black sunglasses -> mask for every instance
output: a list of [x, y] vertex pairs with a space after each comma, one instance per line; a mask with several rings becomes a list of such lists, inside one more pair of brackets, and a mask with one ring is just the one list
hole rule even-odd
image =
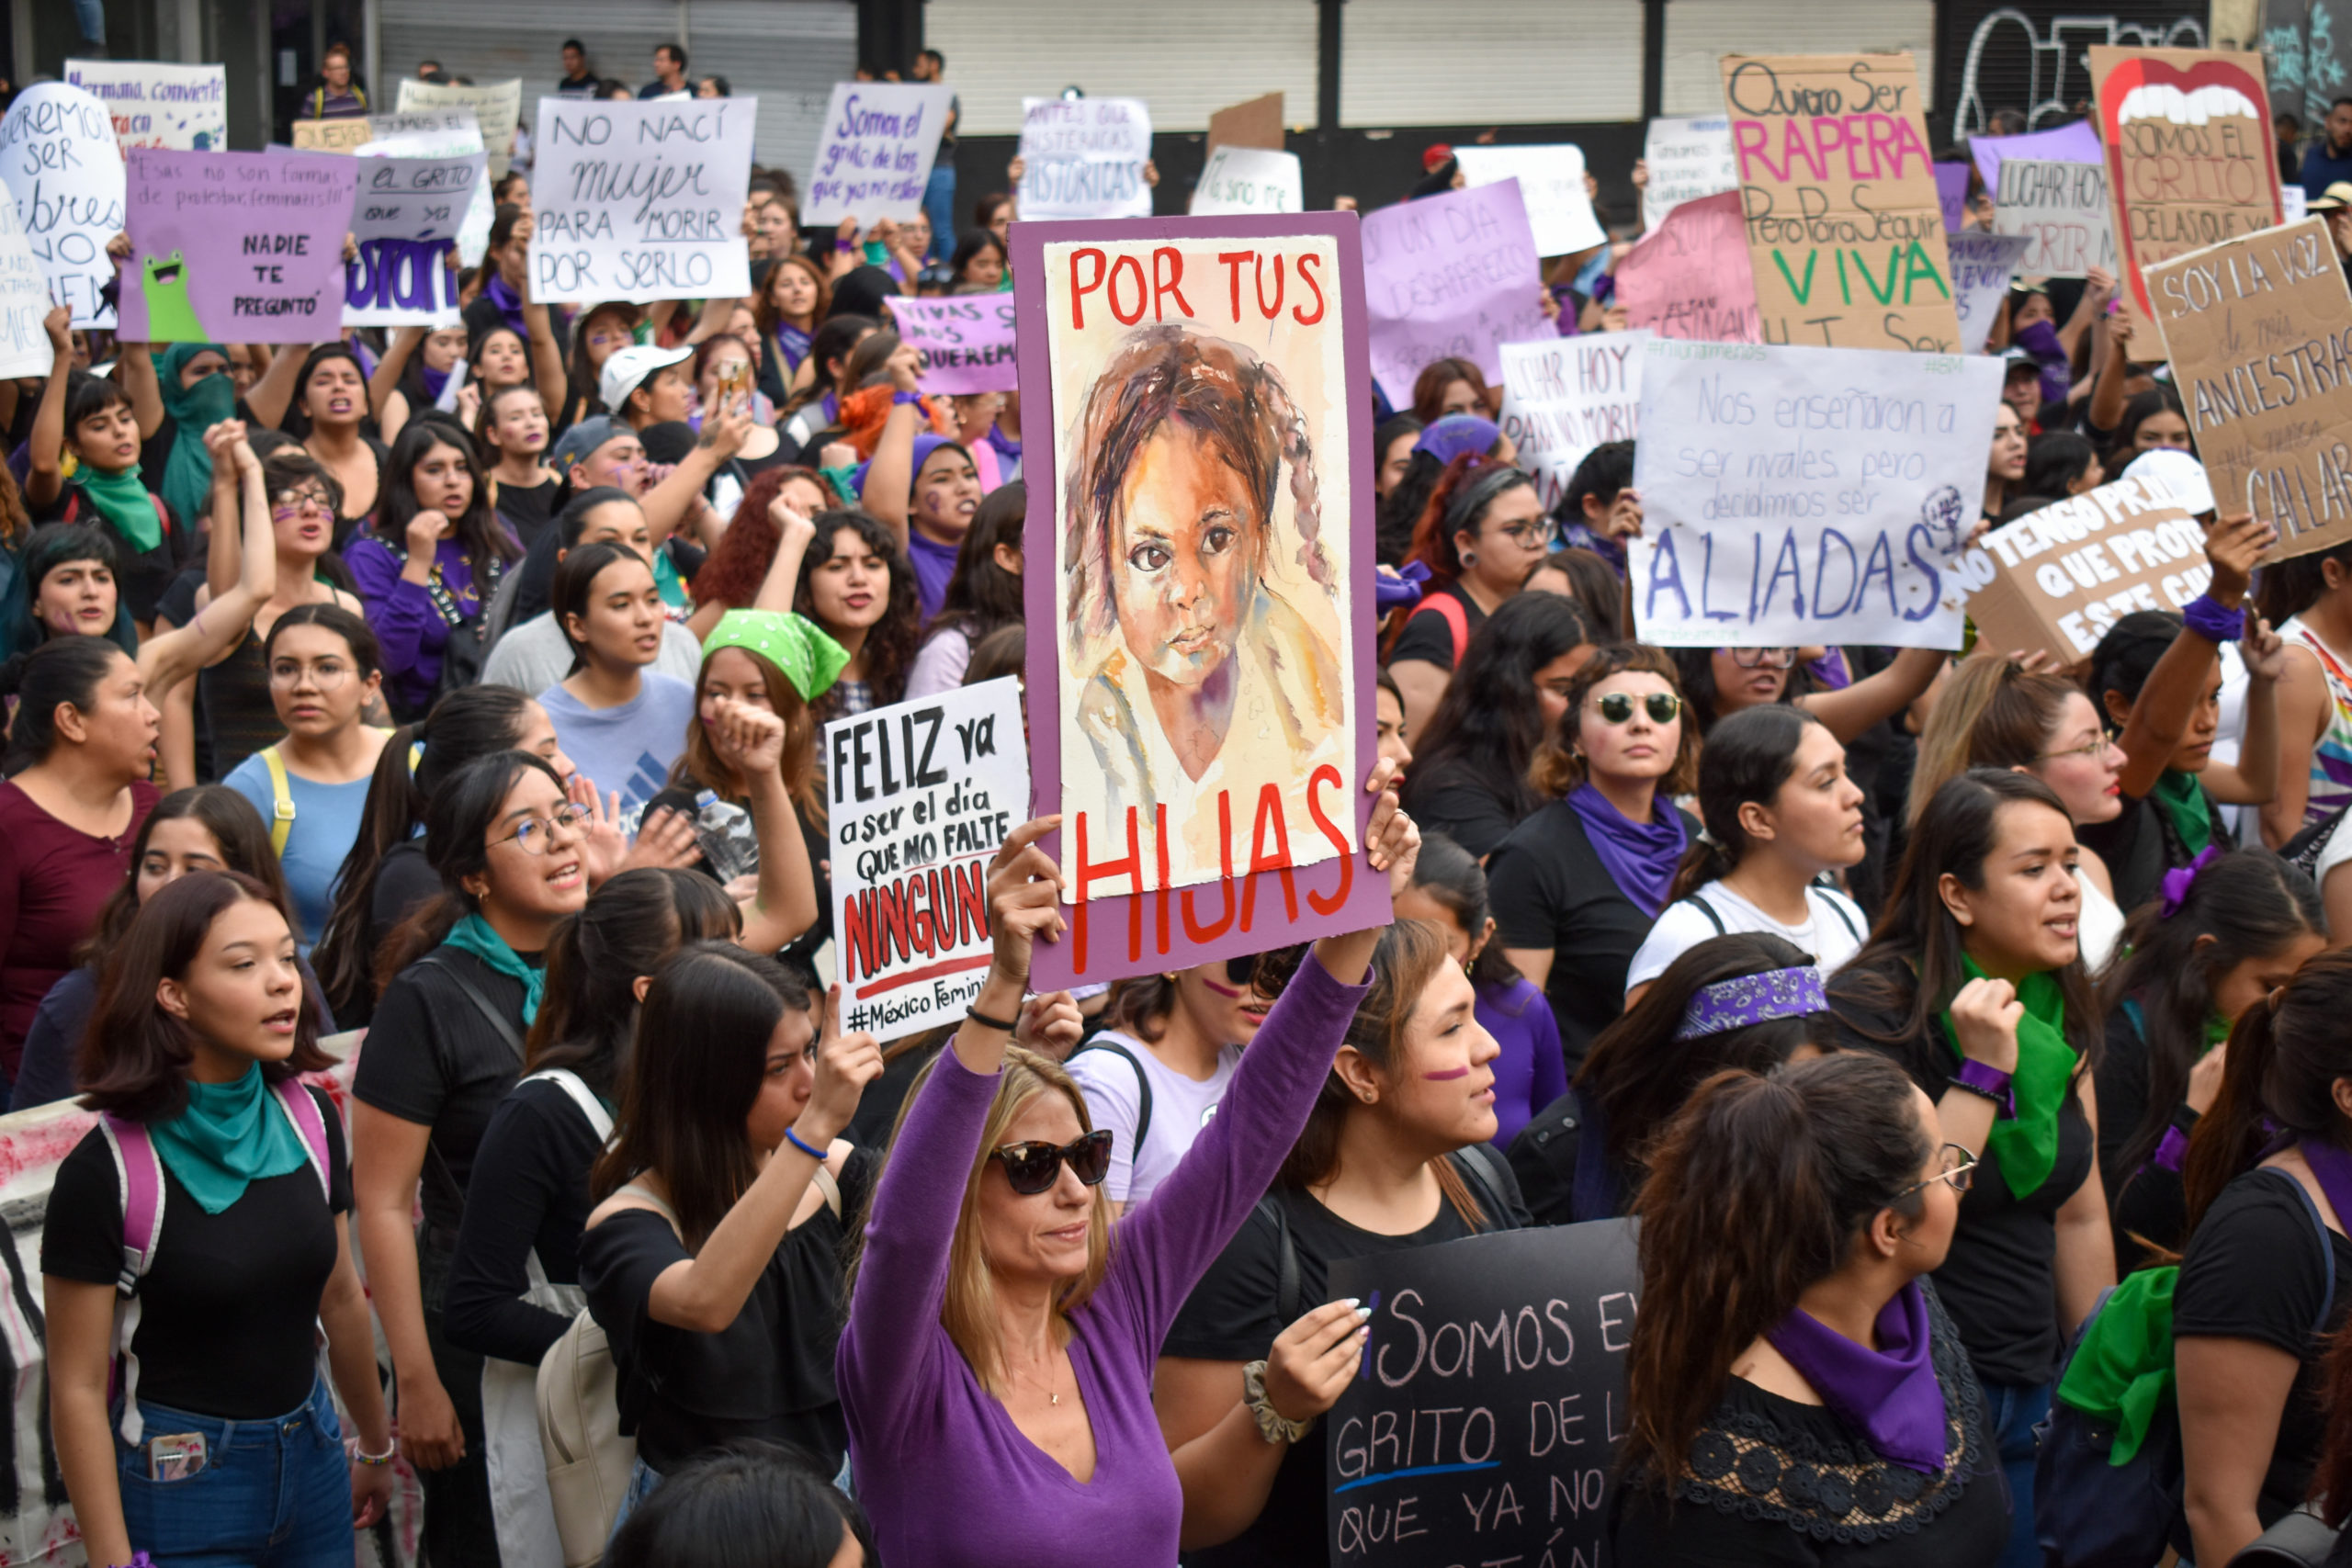
[[1098, 1186], [1107, 1176], [1113, 1148], [1113, 1133], [1106, 1128], [1088, 1133], [1067, 1145], [1057, 1146], [1039, 1140], [1001, 1146], [990, 1152], [989, 1158], [1002, 1162], [1011, 1188], [1020, 1195], [1037, 1195], [1054, 1187], [1061, 1166], [1066, 1160], [1074, 1175], [1087, 1187]]
[[[1616, 692], [1601, 695], [1595, 703], [1596, 710], [1604, 721], [1613, 726], [1629, 723], [1634, 713], [1634, 699], [1632, 694]], [[1652, 722], [1662, 725], [1674, 721], [1680, 712], [1681, 701], [1677, 694], [1662, 692], [1651, 692], [1643, 698], [1643, 705]]]
[[1227, 958], [1225, 962], [1226, 971], [1229, 984], [1238, 987], [1247, 987], [1252, 983], [1258, 961], [1257, 954]]

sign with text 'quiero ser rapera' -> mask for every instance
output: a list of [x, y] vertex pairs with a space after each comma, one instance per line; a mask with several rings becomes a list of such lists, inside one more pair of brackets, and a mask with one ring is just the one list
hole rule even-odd
[[1982, 645], [1999, 650], [2046, 649], [2065, 664], [2089, 656], [2107, 629], [2121, 615], [2142, 610], [2178, 611], [2208, 585], [2211, 571], [2204, 552], [2204, 531], [2183, 503], [2152, 473], [2075, 495], [1990, 531], [1961, 563], [1971, 588], [1968, 608]]
[[1645, 534], [1628, 553], [1639, 637], [1667, 647], [1781, 647], [1844, 643], [1957, 649], [1967, 590], [1955, 564], [1981, 510], [1984, 461], [2001, 388], [2004, 362], [1985, 356], [1927, 356], [1860, 350], [1654, 341], [1645, 347], [1634, 480], [1645, 508]]
[[543, 97], [539, 100], [533, 183], [536, 220], [529, 249], [533, 298], [537, 302], [583, 304], [749, 294], [748, 255], [740, 230], [750, 175], [757, 100], [730, 98], [628, 103]]
[[2282, 558], [2332, 547], [2352, 538], [2352, 305], [2324, 219], [2313, 217], [2290, 226], [2263, 230], [2143, 267], [2144, 275], [2213, 494], [2223, 512], [2247, 511], [2276, 524]]
[[1332, 1263], [1327, 1286], [1331, 1298], [1355, 1297], [1372, 1309], [1369, 1341], [1359, 1371], [1325, 1418], [1329, 1562], [1351, 1568], [1446, 1568], [1479, 1562], [1603, 1568], [1615, 1448], [1626, 1430], [1625, 1365], [1636, 1313], [1641, 1271], [1632, 1222], [1619, 1218], [1564, 1227], [1503, 1232]]
[[1020, 682], [1006, 677], [833, 721], [825, 729], [837, 976], [842, 992], [842, 1027], [888, 1041], [956, 1020], [979, 990], [992, 951], [987, 917], [986, 873], [1005, 836], [1029, 815], [1029, 784]]
[[1914, 61], [1906, 54], [1723, 58], [1721, 66], [1742, 188], [1747, 233], [1765, 343], [1935, 352], [1956, 352], [1961, 341], [1946, 265], [1941, 207], [1922, 115], [1922, 98]]

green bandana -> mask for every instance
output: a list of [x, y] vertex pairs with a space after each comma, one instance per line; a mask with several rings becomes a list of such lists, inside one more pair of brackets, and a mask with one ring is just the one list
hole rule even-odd
[[177, 1118], [150, 1125], [149, 1136], [160, 1157], [207, 1213], [219, 1214], [239, 1201], [250, 1182], [284, 1174], [301, 1167], [308, 1157], [297, 1131], [265, 1083], [258, 1061], [236, 1080], [220, 1084], [188, 1083], [188, 1106]]
[[757, 610], [733, 610], [723, 615], [703, 644], [705, 662], [720, 649], [734, 647], [760, 656], [776, 666], [805, 702], [812, 702], [832, 686], [850, 659], [846, 651], [826, 633], [797, 614]]
[[524, 961], [484, 919], [477, 914], [469, 914], [458, 921], [441, 945], [473, 954], [496, 973], [519, 982], [526, 991], [520, 1019], [526, 1029], [535, 1021], [543, 997], [545, 971]]
[[2116, 1428], [2109, 1453], [2109, 1465], [2123, 1466], [2138, 1452], [2155, 1416], [2174, 1403], [2173, 1300], [2178, 1269], [2170, 1266], [2144, 1269], [2130, 1275], [2111, 1292], [2087, 1326], [2055, 1393], [2058, 1400]]
[[685, 588], [667, 548], [656, 548], [653, 555], [652, 568], [656, 587], [664, 604], [674, 609], [686, 608]]
[[[2015, 1114], [1996, 1118], [1988, 1138], [1988, 1153], [1997, 1155], [2000, 1172], [2014, 1196], [2022, 1199], [2037, 1190], [2054, 1168], [2058, 1141], [2058, 1116], [2079, 1058], [2064, 1036], [2064, 997], [2054, 974], [2041, 973], [2027, 976], [2015, 988], [2025, 1011], [2018, 1027], [2018, 1057], [2011, 1083]], [[1939, 1016], [1956, 1060], [1962, 1056], [1948, 1010]], [[1973, 959], [1963, 957], [1964, 971], [1970, 978], [1987, 978]]]
[[181, 387], [182, 373], [188, 361], [208, 351], [228, 357], [221, 344], [202, 343], [175, 343], [158, 354], [156, 371], [164, 409], [178, 433], [167, 457], [159, 489], [165, 502], [183, 521], [200, 516], [209, 501], [213, 473], [211, 456], [201, 441], [202, 432], [236, 415], [237, 393], [228, 374], [217, 371], [199, 378], [192, 387]]
[[74, 480], [105, 520], [138, 554], [153, 549], [162, 538], [162, 523], [153, 498], [141, 479], [140, 464], [135, 464], [117, 474], [107, 474], [85, 463], [78, 470]]
[[2191, 854], [2199, 853], [2212, 844], [2213, 831], [2210, 803], [2196, 774], [2167, 769], [2160, 773], [2150, 792], [2150, 797], [2165, 814], [2177, 835]]

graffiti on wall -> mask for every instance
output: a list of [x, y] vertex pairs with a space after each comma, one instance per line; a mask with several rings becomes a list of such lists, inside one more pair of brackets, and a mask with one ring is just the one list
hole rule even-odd
[[2352, 8], [2343, 0], [2263, 0], [2258, 39], [2274, 113], [2294, 114], [2308, 129], [2322, 117], [2332, 100], [2352, 91]]
[[2086, 51], [2092, 46], [2202, 48], [2207, 44], [2204, 22], [2172, 6], [2134, 8], [2171, 14], [2132, 17], [2069, 15], [2046, 17], [2041, 23], [2024, 8], [2005, 6], [1984, 13], [1970, 36], [1951, 125], [1953, 141], [1988, 131], [1995, 109], [2017, 108], [2027, 114], [2029, 130], [2041, 130], [2081, 116], [2077, 107], [2092, 96]]

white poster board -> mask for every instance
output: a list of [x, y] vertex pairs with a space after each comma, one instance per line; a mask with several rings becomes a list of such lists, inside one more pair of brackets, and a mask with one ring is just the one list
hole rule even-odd
[[[477, 120], [470, 107], [456, 107], [368, 117], [369, 140], [353, 150], [356, 155], [365, 157], [443, 158], [487, 152]], [[487, 179], [475, 187], [457, 237], [461, 264], [477, 266], [484, 257], [496, 210]]]
[[2007, 295], [2013, 276], [2021, 270], [2020, 259], [2032, 243], [2028, 236], [1970, 231], [1947, 234], [1948, 252], [1953, 282], [1953, 303], [1961, 325], [1962, 352], [1973, 355], [1983, 351], [2003, 297]]
[[227, 147], [225, 68], [220, 64], [182, 64], [153, 62], [69, 59], [64, 63], [64, 81], [91, 93], [108, 107], [119, 146], [126, 151], [134, 148], [159, 148], [181, 151], [222, 151]]
[[1303, 209], [1303, 178], [1300, 159], [1294, 153], [1225, 144], [1209, 152], [1188, 210], [1193, 216], [1297, 212]]
[[834, 85], [811, 172], [802, 186], [801, 222], [806, 226], [831, 226], [852, 217], [865, 229], [880, 219], [907, 220], [918, 215], [955, 92], [949, 85], [853, 82]]
[[1475, 187], [1516, 178], [1540, 256], [1574, 254], [1606, 243], [1607, 236], [1596, 219], [1587, 187], [1587, 166], [1581, 149], [1573, 143], [1532, 146], [1457, 146], [1453, 151], [1467, 186]]
[[475, 153], [443, 159], [380, 157], [364, 160], [350, 227], [358, 255], [345, 264], [345, 326], [453, 324], [458, 320], [458, 270], [447, 264], [476, 191], [487, 183], [485, 155]]
[[507, 173], [521, 109], [521, 79], [470, 85], [431, 84], [411, 77], [401, 80], [396, 108], [403, 113], [445, 108], [464, 108], [472, 110], [487, 157], [490, 180], [494, 183]]
[[627, 103], [547, 97], [538, 100], [533, 186], [535, 222], [528, 253], [535, 301], [575, 304], [750, 294], [748, 254], [740, 229], [752, 166], [757, 99], [741, 97]]
[[1519, 465], [1535, 475], [1546, 512], [1555, 507], [1578, 465], [1593, 448], [1607, 442], [1637, 438], [1643, 346], [1654, 335], [1646, 331], [1630, 331], [1498, 345], [1505, 391], [1500, 424], [1515, 447]]
[[52, 305], [47, 276], [28, 245], [15, 202], [0, 199], [0, 378], [46, 377], [52, 367], [53, 353], [43, 322]]
[[71, 307], [75, 326], [112, 328], [116, 310], [100, 297], [116, 272], [106, 244], [127, 227], [127, 173], [109, 115], [104, 104], [87, 92], [61, 82], [39, 83], [18, 94], [0, 123], [0, 178], [15, 201], [28, 245], [46, 274], [53, 299]]
[[1644, 228], [1655, 231], [1673, 207], [1685, 202], [1738, 188], [1740, 182], [1727, 115], [1707, 117], [1655, 118], [1649, 121], [1645, 148], [1646, 184], [1643, 192]]
[[1149, 216], [1153, 196], [1143, 172], [1151, 156], [1151, 122], [1148, 104], [1140, 98], [1024, 98], [1019, 155], [1024, 164], [1016, 209], [1024, 219], [1118, 218]]
[[2030, 242], [2018, 266], [2026, 276], [2084, 277], [2091, 265], [2117, 274], [2120, 268], [2111, 224], [2106, 167], [2102, 164], [2010, 158], [2001, 161], [1994, 220], [1995, 232], [2027, 236]]

